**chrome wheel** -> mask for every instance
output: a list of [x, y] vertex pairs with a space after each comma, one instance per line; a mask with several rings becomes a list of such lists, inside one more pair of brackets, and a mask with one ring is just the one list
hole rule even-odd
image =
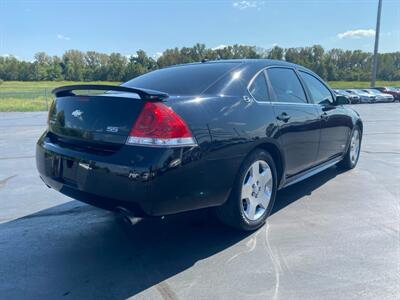
[[242, 184], [241, 197], [241, 209], [248, 220], [255, 221], [262, 218], [267, 209], [271, 199], [273, 184], [273, 178], [271, 170], [266, 161], [258, 160], [251, 165], [247, 171]]
[[360, 149], [360, 134], [358, 129], [354, 130], [351, 140], [350, 149], [350, 160], [352, 164], [355, 164], [357, 161], [359, 155]]

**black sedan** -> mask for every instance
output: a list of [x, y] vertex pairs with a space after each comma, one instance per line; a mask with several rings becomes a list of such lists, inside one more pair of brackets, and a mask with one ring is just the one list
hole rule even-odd
[[316, 74], [301, 66], [274, 60], [230, 60], [179, 65], [151, 72], [133, 79], [119, 86], [93, 85], [80, 85], [57, 88], [53, 91], [56, 98], [49, 111], [48, 127], [37, 143], [36, 161], [39, 173], [46, 185], [73, 198], [108, 210], [121, 211], [129, 217], [161, 216], [213, 206], [222, 221], [229, 225], [245, 230], [254, 230], [263, 225], [271, 210], [278, 190], [300, 181], [336, 164], [345, 169], [355, 168], [359, 157], [363, 125], [358, 113], [341, 105], [348, 100], [336, 95]]

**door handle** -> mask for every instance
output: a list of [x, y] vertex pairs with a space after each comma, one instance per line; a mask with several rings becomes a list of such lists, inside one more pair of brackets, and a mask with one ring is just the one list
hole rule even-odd
[[329, 117], [329, 116], [325, 111], [322, 115], [321, 113], [321, 119], [324, 119], [322, 120], [327, 121]]
[[284, 122], [288, 122], [291, 117], [285, 112], [282, 112], [281, 114], [276, 117], [279, 120]]

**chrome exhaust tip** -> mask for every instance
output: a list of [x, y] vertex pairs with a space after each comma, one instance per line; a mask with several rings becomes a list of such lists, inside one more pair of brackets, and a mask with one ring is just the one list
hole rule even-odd
[[117, 207], [116, 210], [116, 211], [118, 215], [123, 221], [125, 223], [129, 225], [130, 226], [132, 226], [138, 223], [142, 220], [142, 218], [136, 217], [132, 212], [125, 208], [121, 207]]

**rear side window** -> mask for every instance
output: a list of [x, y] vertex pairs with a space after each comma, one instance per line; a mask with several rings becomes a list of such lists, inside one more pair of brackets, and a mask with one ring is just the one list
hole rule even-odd
[[284, 68], [271, 68], [267, 70], [268, 77], [271, 85], [271, 98], [276, 102], [304, 103], [307, 103], [306, 97], [304, 91], [298, 78], [294, 71], [292, 69]]
[[315, 77], [307, 73], [300, 71], [301, 77], [302, 77], [310, 92], [311, 96], [313, 102], [317, 104], [329, 104], [333, 103], [333, 98], [331, 93], [327, 87], [319, 80]]
[[227, 73], [241, 64], [239, 63], [200, 63], [202, 64], [185, 65], [167, 68], [154, 71], [135, 78], [121, 85], [124, 86], [155, 90], [165, 92], [171, 95], [197, 95], [203, 92], [220, 78]]
[[254, 79], [249, 88], [249, 91], [254, 98], [258, 101], [262, 102], [266, 102], [269, 101], [268, 92], [267, 86], [264, 74], [264, 72], [262, 72]]

